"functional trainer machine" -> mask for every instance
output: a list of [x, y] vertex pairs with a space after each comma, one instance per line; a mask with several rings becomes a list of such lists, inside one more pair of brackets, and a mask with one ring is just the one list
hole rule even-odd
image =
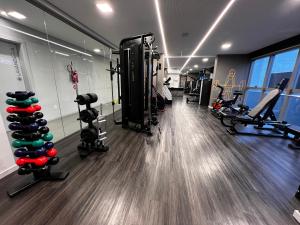
[[[91, 93], [82, 95], [78, 95], [75, 101], [78, 105], [79, 115], [78, 121], [79, 119], [81, 123], [86, 123], [89, 125], [83, 129], [82, 124], [80, 125], [81, 132], [80, 134], [81, 138], [81, 142], [78, 148], [79, 153], [81, 157], [85, 157], [93, 151], [105, 152], [109, 150], [109, 147], [104, 145], [104, 140], [107, 139], [106, 132], [103, 132], [100, 126], [101, 124], [106, 122], [105, 118], [100, 115], [99, 117], [99, 111], [96, 109], [91, 107], [91, 104], [97, 102], [98, 98], [97, 94]], [[80, 110], [80, 105], [86, 105], [86, 110]]]
[[[153, 94], [153, 61], [155, 57], [160, 56], [154, 51], [153, 44], [155, 40], [153, 33], [149, 33], [123, 39], [120, 43], [119, 50], [112, 53], [114, 54], [118, 54], [120, 58], [120, 64], [117, 60], [117, 65], [114, 69], [111, 61], [110, 65], [111, 81], [113, 85], [113, 75], [117, 73], [118, 85], [118, 102], [122, 104], [122, 121], [118, 122], [114, 119], [116, 124], [121, 123], [123, 128], [131, 128], [151, 134], [151, 126], [158, 124], [157, 120], [152, 113], [154, 111], [152, 102]], [[112, 105], [114, 110], [115, 102], [113, 92], [112, 93]], [[119, 78], [121, 81], [121, 89], [120, 87]]]
[[57, 151], [54, 147], [54, 144], [51, 142], [53, 138], [53, 134], [49, 132], [49, 128], [47, 126], [47, 121], [43, 117], [43, 113], [39, 112], [41, 110], [41, 106], [36, 104], [39, 100], [33, 97], [36, 93], [24, 91], [18, 91], [13, 93], [11, 92], [7, 93], [8, 98], [6, 103], [11, 106], [6, 109], [10, 115], [6, 118], [10, 122], [9, 129], [13, 131], [12, 136], [13, 140], [12, 145], [15, 149], [14, 154], [17, 158], [16, 163], [19, 167], [18, 172], [19, 175], [24, 175], [33, 174], [33, 177], [29, 177], [28, 181], [13, 190], [7, 192], [10, 197], [12, 197], [41, 181], [46, 181], [63, 180], [68, 176], [69, 172], [52, 172], [51, 167], [59, 162], [59, 158], [57, 156]]

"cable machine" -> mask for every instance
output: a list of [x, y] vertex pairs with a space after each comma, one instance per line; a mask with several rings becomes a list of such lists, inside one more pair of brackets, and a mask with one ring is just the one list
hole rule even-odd
[[118, 121], [114, 118], [115, 124], [122, 124], [122, 128], [130, 128], [152, 134], [151, 126], [158, 124], [156, 117], [152, 115], [153, 110], [152, 99], [153, 95], [152, 91], [153, 81], [153, 59], [159, 55], [154, 52], [153, 44], [155, 40], [153, 33], [149, 33], [123, 39], [120, 43], [119, 50], [111, 53], [118, 54], [121, 61], [117, 60], [117, 64], [115, 68], [113, 68], [113, 61], [110, 62], [110, 69], [109, 69], [111, 77], [112, 93], [112, 100], [113, 114], [116, 102], [114, 98], [113, 83], [113, 77], [116, 73], [118, 82], [118, 103], [122, 103], [122, 121]]

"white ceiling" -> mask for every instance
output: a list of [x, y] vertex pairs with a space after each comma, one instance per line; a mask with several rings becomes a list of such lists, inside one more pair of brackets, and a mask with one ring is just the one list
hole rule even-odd
[[[299, 20], [300, 10], [300, 0], [236, 0], [236, 2], [196, 55], [215, 56], [219, 54], [246, 54], [295, 35], [300, 34], [300, 24]], [[47, 0], [118, 46], [122, 38], [142, 33], [153, 32], [156, 36], [158, 48], [163, 52], [154, 3], [154, 0], [108, 0], [113, 7], [114, 13], [110, 16], [105, 16], [100, 13], [95, 6], [96, 3], [103, 0]], [[189, 55], [193, 50], [225, 6], [230, 0], [159, 0], [164, 26], [169, 55]], [[74, 33], [63, 31], [61, 26], [55, 27], [50, 32], [65, 40], [74, 43]], [[28, 7], [24, 7], [25, 1], [21, 0], [0, 0], [1, 3], [5, 2], [11, 6], [18, 5], [20, 13]], [[213, 66], [213, 57], [208, 63], [203, 64], [201, 58], [193, 58], [188, 66], [191, 67], [196, 64], [201, 66]], [[40, 21], [36, 20], [37, 13], [29, 13], [28, 20], [31, 25], [39, 27]], [[171, 66], [180, 68], [187, 59], [170, 59]], [[220, 50], [220, 46], [224, 41], [229, 41], [233, 43], [232, 48], [225, 52]], [[97, 44], [91, 41], [90, 48]], [[186, 33], [189, 35], [183, 37], [182, 33]]]

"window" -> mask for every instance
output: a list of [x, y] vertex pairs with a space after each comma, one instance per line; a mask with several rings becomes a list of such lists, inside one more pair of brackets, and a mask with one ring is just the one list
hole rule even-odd
[[261, 98], [262, 92], [261, 90], [259, 90], [251, 89], [246, 92], [245, 100], [246, 98], [245, 103], [245, 104], [250, 107], [250, 109], [254, 108], [259, 102]]
[[300, 69], [299, 67], [298, 72], [296, 77], [298, 77], [298, 80], [295, 87], [296, 89], [300, 89]]
[[278, 54], [275, 56], [269, 80], [267, 87], [270, 88], [275, 88], [280, 81], [284, 78], [288, 78], [290, 79], [296, 63], [297, 58], [299, 51], [299, 49], [295, 49], [289, 51]]
[[285, 116], [285, 120], [290, 124], [291, 124], [295, 125], [300, 126], [300, 95], [296, 96], [293, 96], [289, 97], [289, 101]]
[[251, 67], [251, 71], [249, 85], [251, 87], [262, 87], [263, 85], [267, 70], [270, 57], [263, 57], [265, 58], [258, 59], [253, 62]]

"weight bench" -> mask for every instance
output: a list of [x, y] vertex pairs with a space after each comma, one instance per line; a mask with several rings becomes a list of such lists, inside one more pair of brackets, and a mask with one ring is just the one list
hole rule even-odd
[[300, 127], [295, 125], [292, 125], [288, 127], [284, 130], [288, 133], [293, 135], [294, 137], [293, 141], [295, 142], [288, 145], [291, 149], [300, 150]]
[[[270, 137], [279, 137], [288, 138], [288, 133], [286, 129], [289, 125], [283, 121], [277, 121], [276, 117], [273, 110], [281, 94], [285, 88], [289, 80], [284, 78], [280, 83], [277, 88], [269, 92], [258, 104], [258, 105], [245, 115], [234, 115], [230, 114], [222, 113], [220, 118], [221, 122], [224, 126], [228, 127], [227, 131], [233, 135], [237, 134], [244, 135], [265, 136]], [[241, 131], [236, 127], [239, 125], [243, 125], [246, 127], [249, 125], [254, 125], [254, 128], [261, 130], [269, 130], [277, 134], [267, 134], [259, 132], [254, 133], [250, 132], [245, 132]], [[230, 120], [230, 124], [226, 124], [225, 120]], [[268, 125], [270, 127], [264, 127]]]

